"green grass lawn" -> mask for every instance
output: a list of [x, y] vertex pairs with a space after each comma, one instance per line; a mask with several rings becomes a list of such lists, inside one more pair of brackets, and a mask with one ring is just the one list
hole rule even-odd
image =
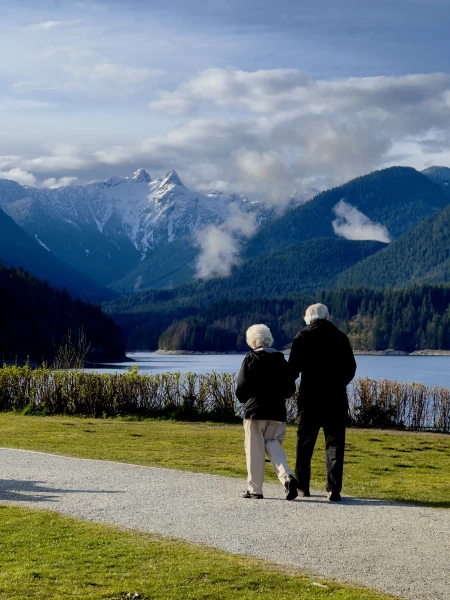
[[[246, 478], [242, 426], [148, 420], [144, 421], [103, 420], [57, 417], [39, 417], [1, 413], [0, 418], [0, 447], [28, 449], [77, 457], [92, 458], [194, 471], [242, 478]], [[450, 436], [429, 434], [350, 429], [348, 433], [344, 479], [344, 494], [419, 503], [426, 506], [450, 508]], [[311, 484], [313, 488], [324, 489], [325, 483], [324, 438], [320, 434], [313, 460], [313, 478]], [[295, 455], [295, 426], [289, 426], [285, 445], [290, 465], [293, 466]], [[269, 464], [266, 469], [268, 481], [276, 481]]]
[[133, 598], [144, 600], [200, 599], [241, 600], [259, 599], [272, 600], [387, 600], [392, 597], [379, 593], [326, 581], [254, 559], [205, 548], [187, 543], [141, 533], [121, 530], [110, 526], [87, 523], [46, 511], [40, 511], [0, 505], [0, 600], [66, 600], [70, 598], [122, 600]]

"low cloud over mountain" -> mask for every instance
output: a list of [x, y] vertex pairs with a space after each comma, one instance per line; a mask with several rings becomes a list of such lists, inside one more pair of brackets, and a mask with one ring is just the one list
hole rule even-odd
[[387, 243], [391, 241], [387, 228], [383, 225], [374, 222], [355, 207], [342, 200], [332, 209], [337, 218], [332, 223], [334, 232], [339, 236], [349, 240], [373, 240]]
[[[104, 173], [107, 166], [113, 165], [119, 174], [138, 162], [145, 164], [159, 175], [167, 164], [175, 164], [188, 185], [202, 191], [216, 189], [225, 192], [233, 190], [252, 196], [263, 197], [275, 206], [283, 206], [293, 189], [306, 185], [324, 189], [379, 167], [394, 164], [407, 164], [421, 168], [431, 163], [450, 162], [450, 75], [443, 73], [328, 79], [315, 78], [298, 69], [271, 69], [251, 71], [226, 68], [210, 68], [202, 71], [169, 90], [162, 83], [154, 86], [147, 99], [149, 120], [158, 119], [159, 124], [149, 136], [149, 127], [143, 127], [132, 136], [122, 136], [113, 144], [103, 135], [67, 144], [51, 135], [46, 147], [11, 156], [6, 146], [0, 160], [2, 174], [25, 184], [54, 186], [54, 182], [76, 176], [82, 182]], [[123, 79], [113, 64], [93, 68], [89, 71], [97, 82], [106, 77]], [[86, 79], [86, 65], [72, 68], [72, 76], [77, 80]], [[126, 77], [138, 80], [152, 74], [129, 71]]]

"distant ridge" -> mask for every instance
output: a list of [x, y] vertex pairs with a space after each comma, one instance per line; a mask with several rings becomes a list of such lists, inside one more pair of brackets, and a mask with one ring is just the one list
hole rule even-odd
[[30, 272], [38, 278], [46, 280], [56, 288], [66, 288], [72, 296], [95, 302], [110, 300], [118, 296], [116, 292], [103, 287], [68, 265], [65, 264], [47, 250], [38, 238], [34, 239], [24, 231], [7, 215], [0, 208], [0, 260], [5, 266], [18, 267]]
[[[154, 251], [173, 242], [191, 237], [198, 231], [212, 224], [222, 223], [230, 214], [230, 205], [236, 206], [244, 212], [264, 210], [261, 203], [248, 201], [238, 194], [217, 192], [204, 193], [192, 191], [184, 185], [176, 171], [171, 170], [161, 179], [152, 179], [145, 169], [139, 169], [130, 177], [111, 177], [102, 182], [67, 186], [56, 189], [41, 189], [23, 186], [8, 180], [0, 180], [0, 207], [33, 238], [37, 236], [54, 255], [103, 285], [108, 285], [125, 277], [147, 257], [152, 261]], [[182, 250], [175, 255], [172, 248], [174, 262], [183, 262], [184, 256]]]
[[445, 192], [450, 195], [450, 168], [443, 166], [433, 166], [421, 171], [426, 176], [432, 181], [438, 185], [442, 187]]
[[367, 258], [349, 269], [338, 276], [337, 280], [339, 287], [366, 286], [371, 288], [402, 287], [417, 283], [450, 283], [450, 204], [436, 215], [430, 217], [375, 255]]
[[[298, 190], [299, 197], [291, 199], [286, 213], [280, 217], [263, 202], [251, 201], [237, 194], [217, 192], [200, 193], [187, 189], [176, 170], [169, 170], [164, 177], [153, 179], [145, 169], [138, 169], [129, 177], [113, 176], [102, 182], [67, 186], [56, 189], [39, 189], [0, 179], [0, 206], [39, 246], [100, 285], [126, 294], [149, 289], [169, 289], [194, 279], [200, 232], [210, 226], [221, 226], [231, 215], [252, 213], [260, 227], [254, 236], [248, 240], [237, 258], [242, 265], [246, 260], [270, 254], [296, 244], [325, 238], [333, 239], [394, 241], [428, 217], [437, 213], [450, 203], [448, 184], [450, 169], [443, 167], [432, 167], [421, 173], [409, 167], [391, 167], [351, 180], [343, 185], [321, 193], [306, 202], [307, 191]], [[336, 275], [355, 263], [340, 261], [331, 254], [326, 258], [328, 273]], [[306, 290], [312, 277], [310, 272], [304, 279]], [[332, 279], [327, 276], [326, 280], [317, 279], [327, 286]], [[261, 263], [261, 270], [269, 264]]]
[[245, 258], [256, 256], [306, 240], [323, 237], [337, 237], [333, 227], [333, 221], [336, 217], [333, 208], [343, 199], [349, 204], [356, 208], [372, 221], [387, 228], [390, 237], [394, 240], [411, 229], [426, 217], [435, 214], [449, 203], [449, 198], [440, 186], [434, 183], [425, 175], [409, 167], [391, 167], [354, 179], [343, 185], [321, 193], [305, 204], [289, 211], [279, 219], [263, 226], [248, 243], [244, 253]]

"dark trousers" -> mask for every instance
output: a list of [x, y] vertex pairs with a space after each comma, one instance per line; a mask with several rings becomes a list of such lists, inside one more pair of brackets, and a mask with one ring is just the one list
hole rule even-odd
[[334, 421], [325, 421], [315, 418], [304, 418], [300, 417], [297, 433], [297, 450], [295, 474], [301, 490], [305, 491], [309, 491], [311, 472], [311, 461], [315, 445], [320, 428], [323, 427], [325, 437], [326, 447], [327, 491], [330, 492], [340, 493], [342, 486], [344, 456], [345, 444], [345, 422], [341, 419]]

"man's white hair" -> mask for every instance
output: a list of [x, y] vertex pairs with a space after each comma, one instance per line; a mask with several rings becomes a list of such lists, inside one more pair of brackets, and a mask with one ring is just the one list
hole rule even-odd
[[327, 307], [322, 304], [318, 303], [313, 305], [312, 305], [307, 308], [305, 314], [304, 319], [307, 325], [308, 325], [319, 319], [325, 319], [329, 317], [329, 312]]
[[264, 347], [271, 347], [274, 341], [270, 330], [266, 325], [262, 324], [255, 324], [248, 328], [246, 332], [246, 340], [248, 345], [253, 348]]

